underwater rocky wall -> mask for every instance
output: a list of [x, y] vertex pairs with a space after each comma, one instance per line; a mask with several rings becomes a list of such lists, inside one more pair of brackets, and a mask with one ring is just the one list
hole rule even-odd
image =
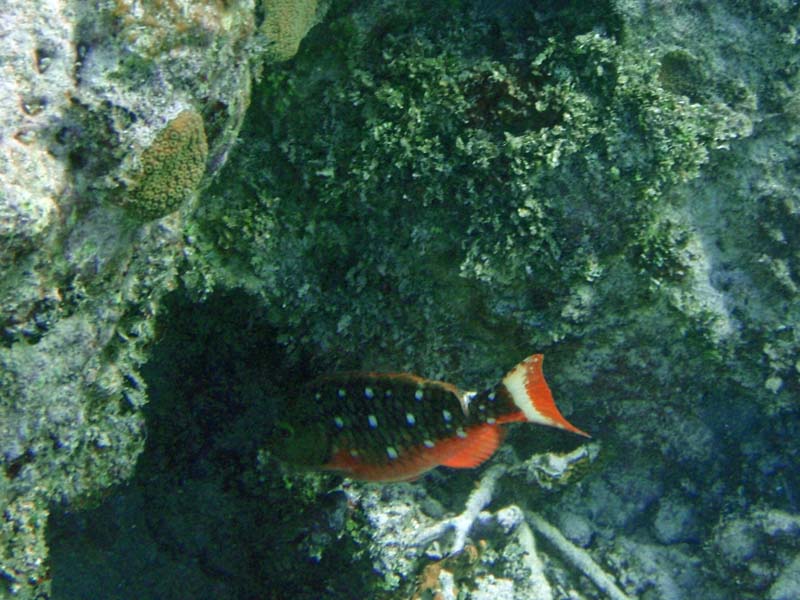
[[[432, 2], [154, 2], [60, 3], [57, 19], [20, 7], [3, 14], [6, 65], [2, 143], [0, 417], [0, 591], [10, 597], [423, 598], [792, 598], [800, 595], [800, 533], [798, 455], [800, 220], [797, 173], [800, 8], [793, 2]], [[545, 372], [563, 413], [594, 437], [590, 442], [526, 425], [514, 426], [498, 457], [481, 470], [438, 470], [410, 484], [366, 485], [287, 468], [266, 451], [271, 427], [302, 384], [318, 373], [346, 369], [405, 370], [472, 388], [485, 388], [532, 351], [545, 353]], [[463, 551], [447, 555], [461, 535]]]
[[235, 140], [250, 98], [252, 80], [266, 61], [286, 57], [324, 8], [316, 2], [301, 3], [237, 0], [230, 2], [158, 1], [58, 2], [3, 2], [0, 8], [0, 103], [0, 319], [2, 323], [0, 355], [0, 597], [46, 597], [51, 584], [45, 532], [49, 513], [54, 506], [79, 507], [131, 476], [146, 435], [142, 409], [148, 395], [138, 367], [148, 359], [156, 315], [163, 296], [177, 285], [178, 265], [183, 261], [184, 231], [197, 194], [223, 164]]

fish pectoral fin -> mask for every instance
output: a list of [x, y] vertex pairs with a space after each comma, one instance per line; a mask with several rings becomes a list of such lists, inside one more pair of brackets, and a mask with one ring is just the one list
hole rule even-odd
[[441, 464], [448, 467], [457, 468], [475, 468], [490, 458], [500, 445], [505, 435], [504, 429], [495, 425], [484, 424], [468, 429], [466, 438], [452, 438], [447, 441], [455, 446], [452, 454]]

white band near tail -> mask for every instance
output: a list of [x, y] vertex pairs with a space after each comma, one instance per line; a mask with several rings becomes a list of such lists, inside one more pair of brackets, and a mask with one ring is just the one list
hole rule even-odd
[[529, 357], [520, 363], [505, 376], [502, 382], [508, 390], [514, 403], [523, 413], [528, 421], [570, 431], [590, 438], [590, 435], [574, 426], [563, 417], [556, 406], [543, 375], [542, 368], [543, 355], [536, 354]]

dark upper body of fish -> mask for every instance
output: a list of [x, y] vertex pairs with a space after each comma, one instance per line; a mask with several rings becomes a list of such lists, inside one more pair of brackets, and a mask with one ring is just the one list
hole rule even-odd
[[542, 355], [536, 354], [527, 358], [510, 371], [496, 386], [479, 393], [463, 392], [449, 383], [424, 379], [407, 373], [379, 373], [361, 372], [345, 373], [319, 378], [305, 388], [288, 420], [278, 425], [279, 436], [273, 439], [272, 450], [279, 457], [289, 462], [310, 467], [338, 471], [351, 478], [375, 481], [398, 481], [411, 479], [440, 465], [458, 468], [476, 467], [490, 457], [502, 442], [504, 423], [525, 421], [559, 428], [589, 437], [586, 433], [570, 424], [560, 413], [554, 402], [542, 371]]

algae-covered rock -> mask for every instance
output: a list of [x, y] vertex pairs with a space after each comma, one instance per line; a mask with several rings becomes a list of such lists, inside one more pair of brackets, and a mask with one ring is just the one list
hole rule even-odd
[[[713, 148], [723, 142], [726, 113], [676, 95], [659, 84], [659, 65], [653, 58], [630, 53], [611, 36], [593, 32], [559, 36], [557, 25], [539, 26], [534, 18], [503, 26], [501, 38], [489, 24], [495, 15], [432, 8], [415, 18], [414, 9], [392, 4], [366, 7], [357, 17], [344, 14], [319, 27], [308, 40], [308, 52], [284, 68], [277, 68], [262, 82], [237, 160], [243, 175], [211, 190], [199, 219], [198, 250], [196, 256], [223, 262], [210, 277], [233, 279], [264, 297], [294, 339], [312, 339], [338, 352], [345, 348], [386, 365], [415, 364], [435, 374], [464, 367], [466, 376], [488, 377], [482, 362], [515, 364], [519, 354], [498, 341], [511, 328], [540, 349], [583, 329], [604, 306], [637, 304], [638, 290], [660, 280], [670, 289], [691, 282], [683, 224], [669, 222], [667, 190], [696, 176]], [[320, 73], [315, 59], [320, 54], [332, 65]]]
[[258, 57], [251, 61], [247, 43], [255, 44], [255, 10], [249, 2], [108, 2], [97, 4], [60, 0], [52, 3], [4, 3], [0, 40], [0, 176], [0, 507], [0, 597], [47, 598], [51, 584], [45, 533], [52, 506], [84, 506], [98, 499], [109, 487], [130, 477], [144, 442], [142, 407], [147, 401], [146, 386], [138, 371], [154, 332], [154, 319], [162, 296], [175, 285], [181, 242], [178, 216], [151, 227], [119, 208], [123, 176], [138, 158], [141, 165], [131, 198], [148, 220], [174, 209], [202, 179], [208, 155], [211, 173], [220, 167], [241, 123]]
[[152, 143], [142, 154], [137, 172], [132, 175], [132, 185], [124, 206], [132, 212], [145, 219], [161, 217], [177, 209], [197, 188], [204, 174], [208, 150], [202, 117], [194, 111], [183, 111], [168, 123], [158, 134]]

